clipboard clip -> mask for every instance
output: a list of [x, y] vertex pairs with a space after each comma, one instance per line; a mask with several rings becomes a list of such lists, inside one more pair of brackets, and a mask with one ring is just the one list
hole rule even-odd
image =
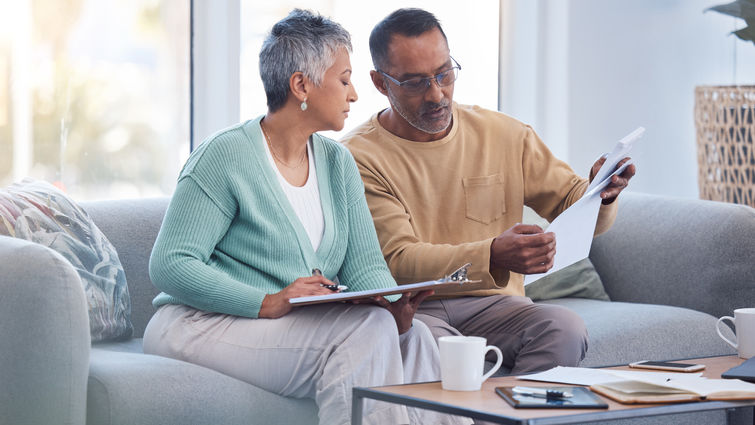
[[471, 263], [466, 263], [455, 271], [449, 275], [445, 276], [441, 281], [452, 282], [468, 282], [467, 274], [468, 276], [468, 269]]

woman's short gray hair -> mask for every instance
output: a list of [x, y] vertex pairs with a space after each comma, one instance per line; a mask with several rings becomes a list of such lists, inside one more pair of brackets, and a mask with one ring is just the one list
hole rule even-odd
[[260, 72], [267, 99], [267, 104], [270, 112], [274, 112], [284, 105], [289, 93], [289, 78], [296, 72], [301, 72], [316, 85], [320, 85], [325, 72], [335, 61], [335, 53], [341, 48], [345, 48], [351, 53], [352, 47], [349, 33], [339, 24], [325, 17], [306, 10], [294, 9], [289, 15], [274, 25], [264, 42], [259, 55]]

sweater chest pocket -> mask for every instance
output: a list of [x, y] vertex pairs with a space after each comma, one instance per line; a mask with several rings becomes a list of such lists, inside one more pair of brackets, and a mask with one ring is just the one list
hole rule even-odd
[[484, 224], [488, 224], [499, 219], [505, 213], [504, 190], [504, 184], [503, 177], [499, 174], [486, 176], [464, 177], [462, 182], [464, 186], [466, 214], [467, 218]]

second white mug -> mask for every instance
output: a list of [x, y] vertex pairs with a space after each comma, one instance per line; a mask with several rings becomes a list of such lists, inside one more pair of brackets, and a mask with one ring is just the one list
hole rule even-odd
[[[716, 329], [719, 336], [726, 342], [738, 351], [738, 357], [748, 359], [755, 356], [755, 308], [741, 308], [734, 310], [734, 317], [726, 316], [719, 318], [716, 324]], [[723, 335], [720, 329], [721, 322], [729, 320], [735, 326], [736, 342], [730, 340]]]
[[[486, 346], [486, 338], [471, 336], [445, 336], [438, 339], [440, 355], [441, 377], [443, 390], [466, 391], [476, 391], [481, 389], [481, 384], [500, 368], [503, 358], [500, 349], [494, 346]], [[497, 360], [495, 364], [487, 373], [483, 374], [486, 352], [493, 350], [497, 355]]]

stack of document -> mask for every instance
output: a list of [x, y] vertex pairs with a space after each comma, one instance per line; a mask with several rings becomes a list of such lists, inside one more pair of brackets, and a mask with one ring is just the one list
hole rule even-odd
[[755, 399], [755, 384], [749, 383], [736, 379], [711, 379], [702, 377], [702, 373], [646, 372], [568, 367], [557, 367], [544, 372], [518, 377], [519, 379], [589, 386], [591, 390], [622, 403], [663, 403], [689, 401]]

